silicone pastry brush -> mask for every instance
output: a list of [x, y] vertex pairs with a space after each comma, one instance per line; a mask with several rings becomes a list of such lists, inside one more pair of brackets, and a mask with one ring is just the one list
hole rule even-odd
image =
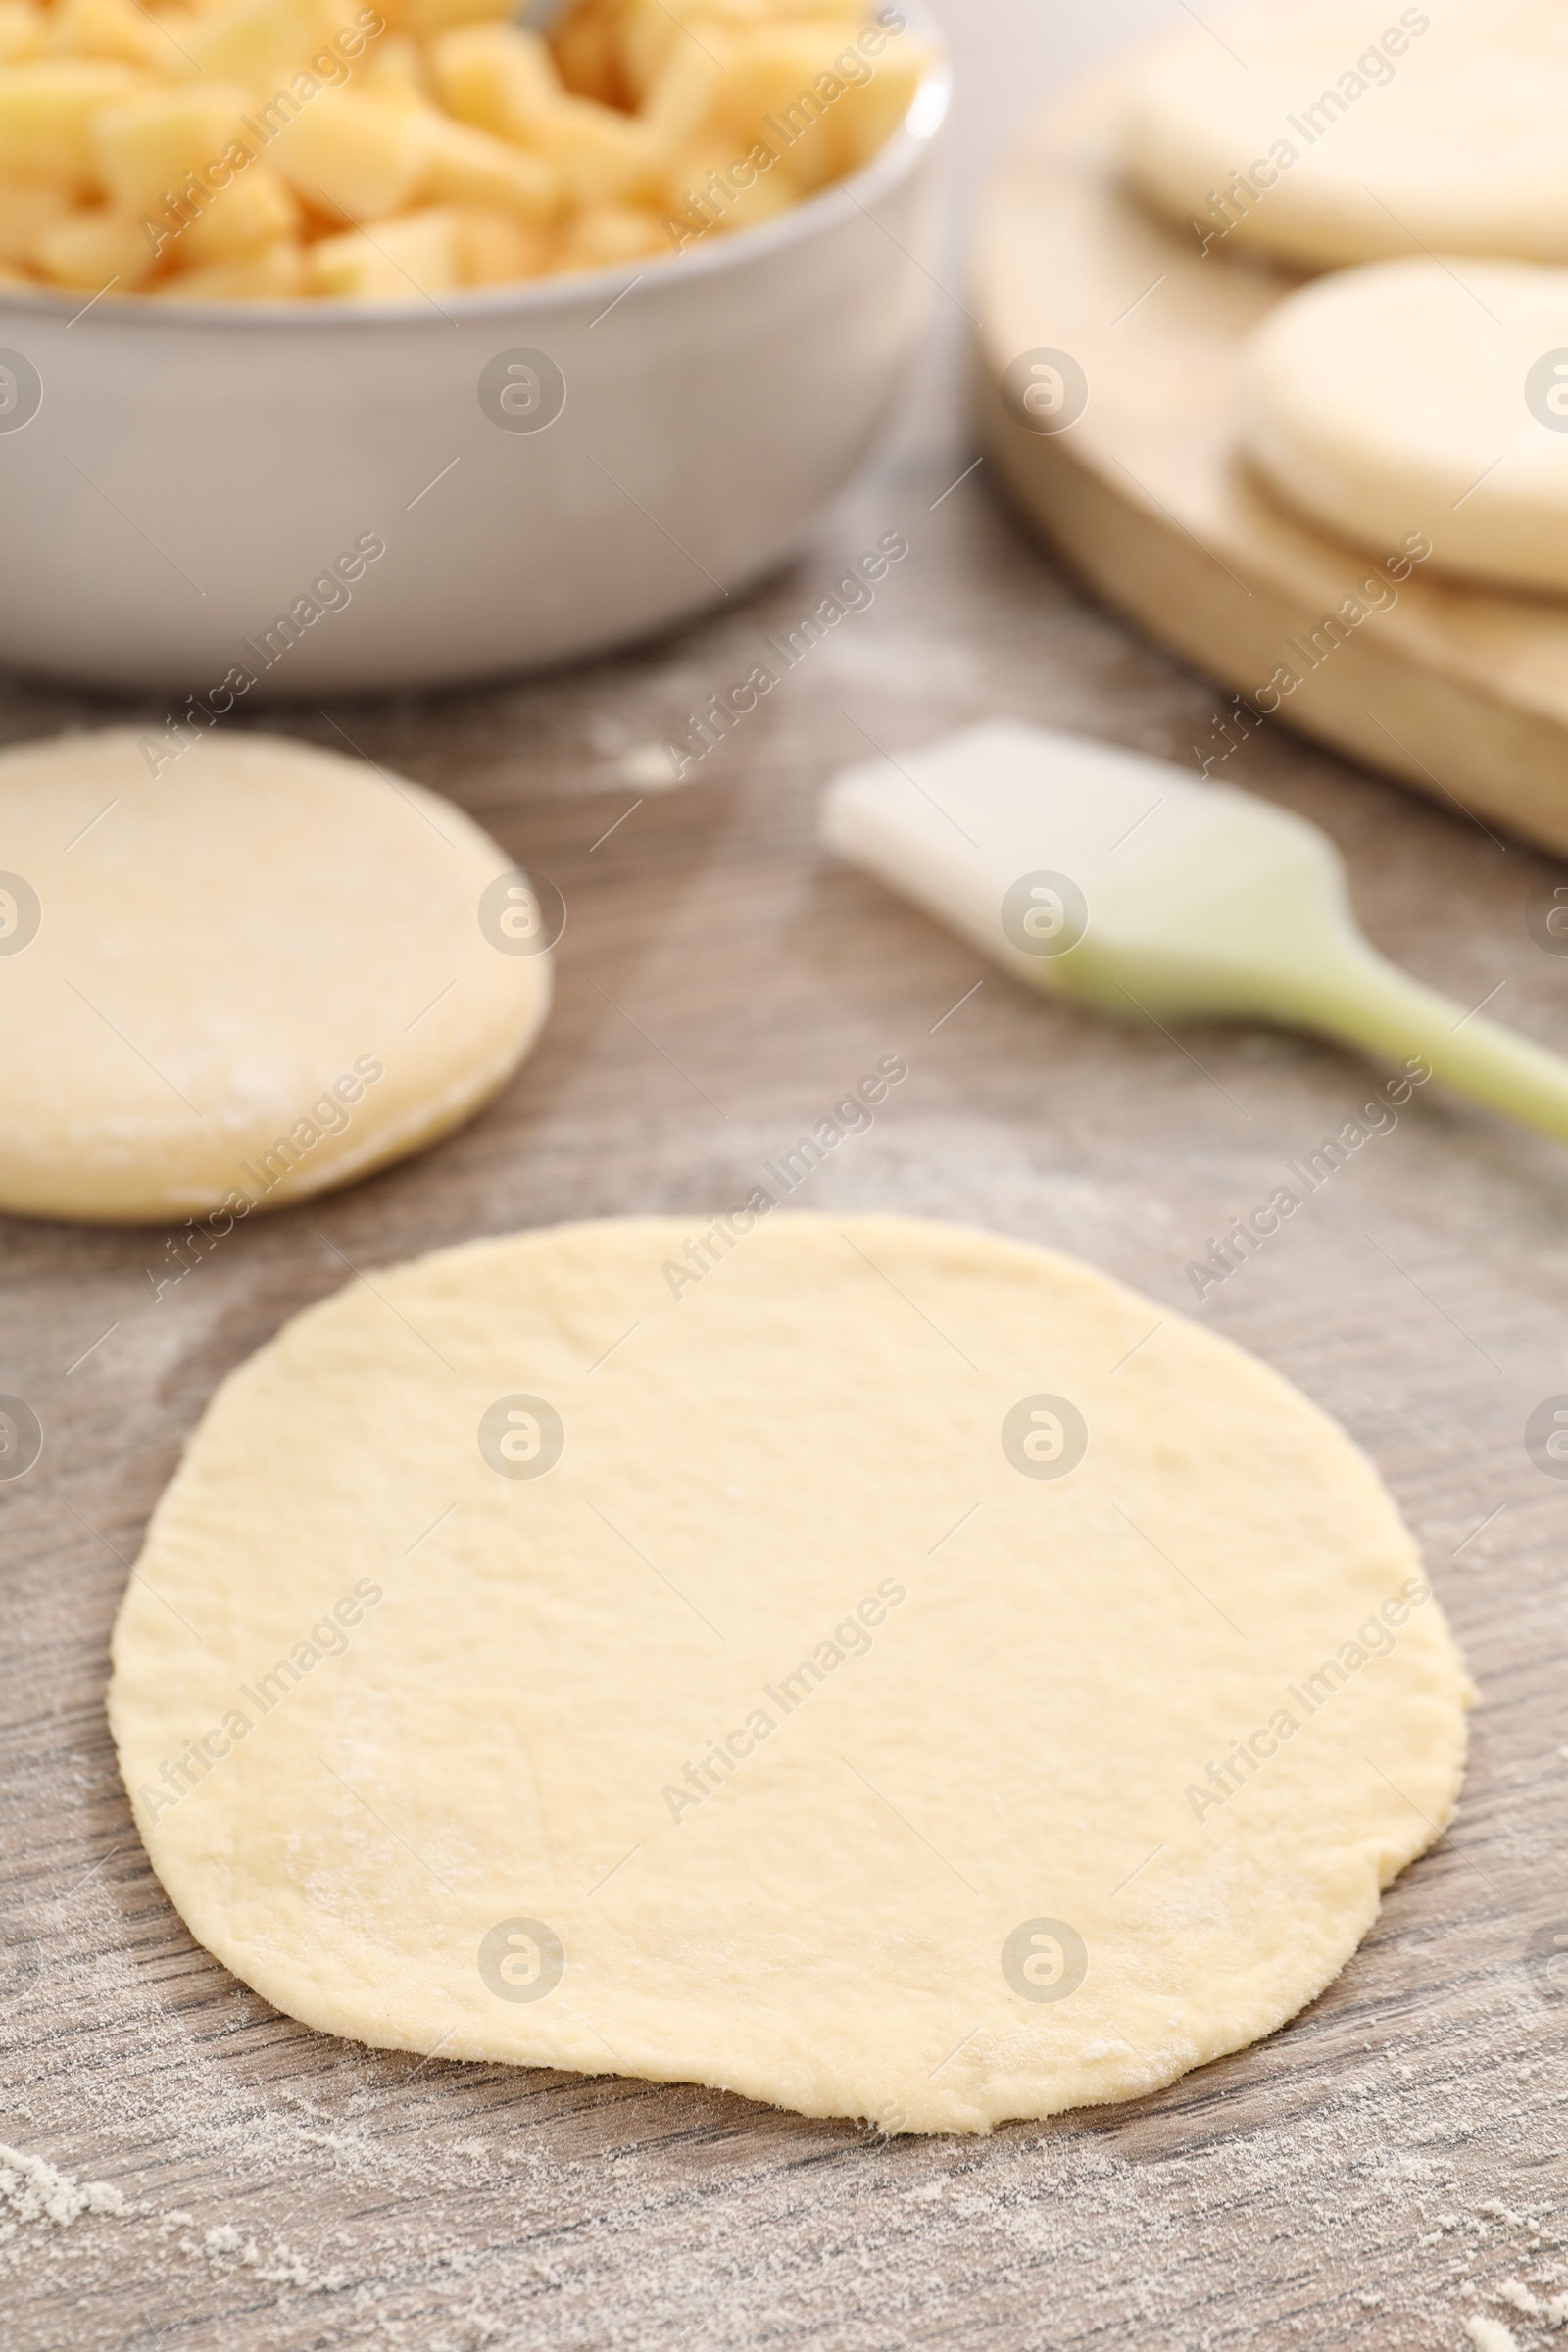
[[1355, 926], [1339, 854], [1315, 826], [1232, 787], [1193, 781], [1172, 765], [1073, 735], [995, 723], [963, 733], [896, 764], [888, 759], [847, 770], [827, 792], [821, 826], [828, 846], [938, 918], [1017, 978], [1106, 1013], [1170, 1021], [1222, 1018], [1256, 1019], [1329, 1035], [1396, 1064], [1420, 1058], [1446, 1083], [1550, 1135], [1568, 1139], [1568, 1063], [1423, 985], [1376, 953]]

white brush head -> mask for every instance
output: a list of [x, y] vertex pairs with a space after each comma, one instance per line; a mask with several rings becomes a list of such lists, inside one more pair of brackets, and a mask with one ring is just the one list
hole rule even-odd
[[821, 830], [828, 846], [951, 926], [1023, 982], [1125, 1019], [1245, 1018], [1296, 1026], [1369, 1048], [1408, 1093], [1434, 1074], [1551, 1135], [1568, 1139], [1568, 1064], [1488, 1020], [1480, 1006], [1465, 1012], [1388, 962], [1356, 931], [1337, 852], [1318, 828], [1241, 790], [1196, 780], [1172, 765], [1096, 742], [1009, 723], [975, 727], [923, 753], [885, 757], [843, 774], [826, 795]]
[[1088, 739], [1007, 723], [978, 726], [918, 754], [858, 765], [841, 775], [826, 795], [821, 830], [826, 845], [961, 933], [990, 957], [1034, 986], [1079, 991], [1093, 966], [1204, 953], [1213, 943], [1215, 922], [1238, 914], [1286, 861], [1334, 888], [1337, 864], [1316, 829], [1243, 793], [1190, 779], [1170, 764]]

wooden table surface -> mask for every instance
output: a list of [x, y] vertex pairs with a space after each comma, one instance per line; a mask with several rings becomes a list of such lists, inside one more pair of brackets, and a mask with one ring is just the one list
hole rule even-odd
[[[103, 1713], [108, 1631], [147, 1514], [217, 1380], [343, 1273], [470, 1237], [580, 1215], [726, 1204], [884, 1053], [904, 1054], [912, 1078], [812, 1180], [810, 1204], [961, 1218], [1076, 1251], [1175, 1309], [1197, 1308], [1184, 1265], [1364, 1101], [1372, 1074], [1331, 1047], [1250, 1030], [1120, 1028], [1038, 1001], [813, 846], [816, 796], [836, 765], [994, 715], [1063, 725], [1183, 760], [1211, 740], [1216, 694], [1086, 601], [1019, 532], [975, 472], [956, 427], [951, 452], [883, 463], [792, 574], [676, 640], [563, 679], [332, 712], [366, 754], [452, 795], [568, 900], [557, 1008], [538, 1054], [495, 1106], [444, 1148], [347, 1193], [251, 1226], [155, 1303], [163, 1235], [5, 1223], [0, 1389], [28, 1397], [48, 1429], [38, 1468], [0, 1492], [2, 2137], [80, 2181], [113, 2185], [74, 2219], [64, 2190], [0, 2171], [0, 2337], [9, 2352], [565, 2346], [662, 2352], [1101, 2347], [1465, 2346], [1467, 2315], [1547, 2341], [1496, 2287], [1548, 2279], [1562, 2252], [1565, 1987], [1530, 1952], [1568, 1912], [1562, 1555], [1568, 1490], [1532, 1466], [1521, 1437], [1530, 1408], [1568, 1385], [1568, 1156], [1428, 1089], [1201, 1310], [1337, 1415], [1375, 1457], [1416, 1529], [1484, 1694], [1459, 1821], [1392, 1892], [1368, 1944], [1325, 1996], [1284, 2033], [1144, 2102], [963, 2140], [882, 2139], [703, 2090], [424, 2061], [329, 2040], [278, 2016], [192, 1943], [150, 1873], [122, 1793]], [[1342, 846], [1370, 935], [1427, 980], [1568, 1049], [1568, 962], [1538, 947], [1524, 920], [1536, 857], [1268, 727], [1216, 773], [1317, 819]], [[648, 754], [888, 529], [907, 534], [910, 557], [679, 790], [650, 790]], [[119, 714], [15, 684], [0, 692], [0, 737]], [[322, 714], [291, 711], [273, 723], [335, 744]]]

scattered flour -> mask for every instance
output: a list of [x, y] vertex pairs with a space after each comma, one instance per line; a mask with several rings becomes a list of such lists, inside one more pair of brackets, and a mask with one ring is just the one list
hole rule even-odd
[[1479, 2316], [1467, 2318], [1464, 2324], [1466, 2332], [1476, 2352], [1519, 2352], [1518, 2340], [1503, 2324]]
[[41, 2158], [24, 2153], [0, 2142], [0, 2196], [20, 2221], [46, 2220], [61, 2228], [69, 2227], [84, 2212], [122, 2216], [132, 2210], [122, 2191], [106, 2181], [82, 2183]]
[[236, 2264], [247, 2267], [256, 2265], [260, 2259], [255, 2240], [246, 2240], [239, 2230], [231, 2225], [222, 2225], [206, 2230], [201, 2247], [214, 2271], [226, 2272]]
[[273, 2267], [260, 2271], [259, 2276], [267, 2283], [292, 2287], [307, 2293], [342, 2293], [355, 2282], [346, 2269], [336, 2267], [318, 2275], [313, 2274], [307, 2262], [284, 2247], [279, 2247]]
[[1498, 2285], [1496, 2292], [1499, 2298], [1524, 2315], [1542, 2321], [1549, 2328], [1560, 2328], [1568, 2323], [1568, 2295], [1561, 2295], [1543, 2301], [1523, 2281], [1506, 2279]]

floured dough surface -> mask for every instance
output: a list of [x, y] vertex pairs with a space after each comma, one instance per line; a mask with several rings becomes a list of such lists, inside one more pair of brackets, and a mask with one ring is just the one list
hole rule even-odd
[[238, 1218], [346, 1181], [431, 1142], [469, 1115], [503, 1084], [532, 1044], [549, 1005], [549, 956], [501, 928], [511, 860], [450, 802], [367, 764], [281, 738], [236, 733], [205, 736], [172, 760], [166, 737], [125, 730], [64, 736], [0, 755], [0, 1065], [5, 1069], [6, 1116], [0, 1127], [0, 1207], [40, 1215], [131, 1222], [201, 1216], [221, 1234]]
[[1279, 493], [1315, 519], [1379, 553], [1426, 538], [1435, 567], [1510, 587], [1568, 590], [1568, 271], [1524, 264], [1422, 261], [1374, 265], [1316, 282], [1284, 299], [1258, 329], [1246, 358], [1243, 445]]
[[1568, 15], [1555, 0], [1446, 0], [1405, 8], [1396, 0], [1266, 0], [1266, 4], [1209, 13], [1150, 49], [1130, 94], [1123, 134], [1125, 168], [1138, 190], [1194, 231], [1210, 256], [1249, 248], [1311, 270], [1436, 251], [1568, 260], [1568, 153], [1560, 128], [1568, 114]]
[[1407, 1533], [1370, 1465], [1336, 1426], [1257, 1361], [1073, 1261], [975, 1233], [909, 1220], [765, 1214], [760, 1198], [729, 1224], [628, 1219], [477, 1243], [358, 1282], [296, 1319], [219, 1391], [156, 1514], [115, 1631], [111, 1719], [139, 1827], [160, 1878], [197, 1938], [276, 2006], [318, 2028], [394, 2048], [718, 2085], [817, 2116], [866, 2116], [891, 2131], [966, 2131], [1148, 2091], [1276, 2028], [1331, 1982], [1377, 1915], [1380, 1889], [1450, 1818], [1461, 1775], [1467, 1682]]

